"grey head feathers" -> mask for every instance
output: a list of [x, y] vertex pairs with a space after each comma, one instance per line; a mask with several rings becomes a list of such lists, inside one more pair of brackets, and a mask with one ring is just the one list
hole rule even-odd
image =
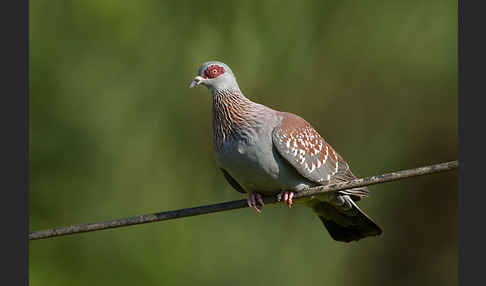
[[210, 61], [203, 63], [200, 67], [198, 73], [199, 76], [204, 76], [204, 73], [207, 68], [212, 65], [215, 65], [222, 66], [228, 74], [231, 74], [234, 78], [234, 74], [231, 69], [231, 68], [224, 63], [219, 61]]
[[[195, 78], [195, 81], [197, 81], [197, 85], [203, 84], [210, 89], [213, 95], [216, 93], [224, 91], [235, 92], [241, 93], [241, 92], [235, 77], [230, 67], [222, 62], [218, 61], [209, 61], [202, 64], [198, 72], [198, 77]], [[210, 72], [216, 72], [213, 74]]]

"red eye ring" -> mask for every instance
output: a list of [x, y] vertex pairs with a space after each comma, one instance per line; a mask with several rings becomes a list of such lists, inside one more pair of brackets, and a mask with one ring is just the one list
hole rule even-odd
[[211, 65], [205, 70], [204, 74], [209, 78], [215, 78], [224, 73], [225, 71], [225, 69], [221, 66], [214, 64], [216, 65]]

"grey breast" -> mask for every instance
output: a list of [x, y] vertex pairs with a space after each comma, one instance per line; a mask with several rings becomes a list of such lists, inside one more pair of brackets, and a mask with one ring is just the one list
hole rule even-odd
[[222, 168], [228, 171], [233, 178], [248, 192], [255, 191], [259, 191], [263, 193], [273, 193], [283, 190], [299, 190], [310, 185], [308, 181], [297, 173], [278, 152], [273, 146], [272, 137], [272, 129], [279, 124], [281, 119], [274, 113], [270, 112], [259, 113], [262, 114], [269, 114], [269, 116], [260, 120], [251, 128], [243, 129], [229, 137], [225, 140], [222, 150], [216, 151], [216, 159]]

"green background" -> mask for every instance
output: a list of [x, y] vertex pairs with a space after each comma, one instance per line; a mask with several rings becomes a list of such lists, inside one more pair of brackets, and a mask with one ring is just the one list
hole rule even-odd
[[[397, 1], [112, 1], [88, 0], [79, 1], [32, 0], [30, 9], [30, 230], [92, 222], [245, 198], [227, 184], [213, 160], [211, 125], [211, 98], [206, 88], [188, 89], [200, 65], [207, 60], [221, 60], [232, 68], [245, 95], [253, 100], [279, 110], [297, 113], [311, 123], [349, 163], [357, 176], [363, 177], [457, 159], [457, 1]], [[248, 209], [29, 242], [29, 276], [31, 285], [375, 285], [457, 285], [457, 171], [372, 186], [370, 198], [360, 202], [360, 206], [385, 230], [382, 236], [348, 244], [333, 241], [317, 217], [306, 207], [266, 206], [260, 215]]]

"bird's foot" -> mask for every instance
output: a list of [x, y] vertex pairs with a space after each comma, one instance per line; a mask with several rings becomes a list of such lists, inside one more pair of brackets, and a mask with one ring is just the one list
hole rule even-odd
[[277, 194], [277, 200], [280, 201], [281, 201], [283, 195], [283, 197], [284, 201], [290, 209], [292, 206], [293, 202], [292, 200], [294, 196], [294, 192], [290, 191], [282, 191]]
[[248, 206], [254, 209], [259, 213], [261, 212], [260, 206], [261, 208], [264, 204], [261, 194], [256, 192], [253, 192], [248, 195], [247, 203], [248, 201]]

